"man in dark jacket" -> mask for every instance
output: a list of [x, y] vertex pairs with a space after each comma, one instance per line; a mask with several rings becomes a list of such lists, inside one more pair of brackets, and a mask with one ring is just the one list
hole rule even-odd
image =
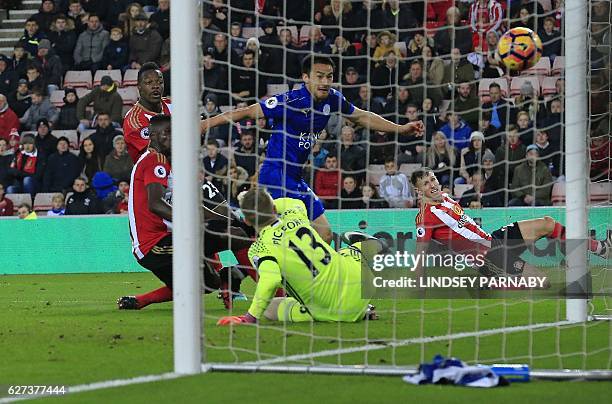
[[39, 31], [39, 26], [36, 20], [30, 17], [25, 24], [24, 32], [23, 36], [19, 40], [19, 42], [22, 43], [24, 49], [31, 55], [36, 55], [38, 47], [39, 41], [45, 37], [45, 35]]
[[51, 30], [48, 34], [48, 38], [51, 42], [55, 52], [60, 59], [65, 70], [70, 70], [74, 63], [73, 53], [76, 46], [77, 36], [72, 20], [67, 19], [66, 15], [60, 14], [55, 19], [52, 25]]
[[9, 105], [12, 110], [16, 113], [20, 119], [30, 107], [32, 104], [32, 99], [27, 80], [23, 79], [19, 79], [17, 86], [17, 89], [9, 94], [8, 99]]
[[500, 193], [494, 193], [492, 189], [487, 189], [487, 184], [483, 179], [482, 172], [478, 171], [473, 173], [470, 179], [471, 188], [464, 192], [459, 202], [462, 207], [476, 209], [486, 207], [499, 207], [503, 206], [503, 202], [500, 197]]
[[543, 162], [539, 160], [539, 150], [537, 145], [533, 144], [527, 147], [526, 160], [515, 168], [511, 188], [513, 198], [509, 202], [508, 206], [549, 206], [551, 203], [551, 192], [553, 181], [551, 174], [547, 166]]
[[350, 174], [359, 177], [366, 176], [364, 171], [366, 162], [366, 155], [365, 151], [361, 146], [354, 144], [354, 139], [355, 135], [354, 130], [351, 126], [344, 126], [341, 131], [340, 165], [343, 173]]
[[90, 189], [88, 189], [85, 179], [78, 177], [74, 180], [72, 188], [74, 193], [68, 197], [66, 204], [65, 215], [78, 215], [99, 214], [103, 214], [103, 209], [99, 201], [94, 192]]
[[70, 189], [74, 179], [78, 177], [82, 169], [82, 165], [78, 157], [69, 151], [69, 140], [62, 136], [57, 140], [57, 151], [49, 156], [45, 170], [42, 191], [45, 192], [65, 192]]
[[0, 94], [8, 95], [17, 88], [18, 76], [15, 71], [9, 69], [10, 63], [10, 59], [4, 55], [0, 55]]
[[41, 32], [41, 33], [46, 34], [49, 32], [51, 24], [56, 16], [57, 14], [56, 8], [53, 0], [44, 0], [39, 8], [39, 12], [33, 15], [32, 19], [36, 21]]
[[50, 133], [50, 126], [48, 120], [43, 118], [38, 120], [36, 126], [37, 134], [35, 140], [36, 148], [44, 153], [45, 157], [47, 158], [56, 151], [57, 143], [58, 139]]
[[129, 58], [132, 69], [139, 69], [145, 62], [157, 62], [160, 56], [163, 40], [160, 34], [156, 31], [150, 28], [147, 28], [148, 20], [146, 14], [140, 14], [135, 18], [134, 29], [131, 34], [129, 44], [130, 53]]
[[114, 128], [111, 122], [109, 114], [105, 112], [100, 112], [97, 117], [97, 130], [90, 137], [94, 144], [96, 153], [103, 159], [113, 150], [113, 139], [122, 133]]
[[203, 87], [202, 102], [205, 103], [206, 97], [210, 94], [216, 95], [219, 105], [225, 105], [229, 104], [229, 98], [227, 94], [228, 90], [227, 69], [225, 66], [216, 63], [215, 60], [209, 52], [203, 56]]
[[161, 36], [164, 40], [169, 38], [170, 32], [170, 0], [158, 0], [158, 10], [150, 16], [150, 21], [153, 27]]
[[90, 122], [85, 116], [86, 108], [89, 104], [93, 103], [94, 116], [104, 112], [108, 113], [112, 121], [119, 125], [122, 120], [122, 115], [123, 101], [121, 97], [117, 92], [117, 86], [109, 75], [101, 77], [101, 84], [79, 100], [77, 106], [77, 117], [80, 121], [79, 130], [81, 132], [90, 127]]
[[34, 62], [38, 67], [39, 71], [41, 71], [47, 86], [49, 96], [53, 90], [57, 90], [60, 87], [64, 71], [61, 60], [51, 48], [51, 42], [47, 39], [43, 39], [39, 42], [38, 51]]
[[105, 68], [109, 70], [116, 69], [124, 69], [128, 63], [129, 52], [128, 45], [123, 36], [121, 28], [115, 27], [111, 29], [110, 38], [111, 39], [104, 51], [103, 61], [102, 63]]
[[101, 63], [103, 56], [104, 49], [109, 44], [109, 35], [108, 31], [104, 30], [99, 18], [97, 14], [91, 14], [88, 19], [87, 30], [81, 33], [78, 38], [73, 54], [75, 65], [75, 69], [80, 70], [90, 70], [94, 71], [102, 68]]
[[495, 83], [491, 83], [489, 87], [490, 101], [482, 105], [482, 111], [491, 113], [491, 125], [499, 131], [503, 131], [511, 121], [510, 110], [505, 100], [500, 97], [502, 97], [500, 84]]

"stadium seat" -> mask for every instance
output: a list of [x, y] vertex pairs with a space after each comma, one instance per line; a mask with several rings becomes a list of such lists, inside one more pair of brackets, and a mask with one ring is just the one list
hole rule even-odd
[[117, 69], [113, 70], [97, 70], [94, 75], [93, 82], [93, 86], [99, 86], [100, 84], [101, 78], [104, 76], [110, 76], [113, 80], [114, 82], [118, 84], [118, 86], [122, 86], [122, 78], [121, 71]]
[[50, 101], [53, 106], [57, 108], [63, 107], [65, 103], [63, 99], [65, 95], [65, 91], [63, 90], [54, 90], [50, 95]]
[[38, 212], [39, 211], [49, 211], [52, 207], [52, 199], [55, 193], [37, 193], [34, 199], [33, 210]]
[[91, 92], [91, 90], [86, 88], [75, 88], [76, 92], [79, 99], [83, 97], [89, 93]]
[[472, 185], [470, 184], [455, 184], [454, 187], [454, 194], [455, 198], [462, 198], [460, 197], [464, 194], [463, 193], [472, 188]]
[[78, 134], [76, 130], [53, 130], [51, 134], [57, 138], [64, 136], [64, 137], [68, 138], [69, 142], [70, 148], [74, 149], [78, 149], [79, 143], [78, 138]]
[[556, 86], [556, 82], [560, 79], [557, 75], [552, 77], [545, 77], [542, 83], [542, 95], [548, 95], [555, 94], [557, 93]]
[[90, 71], [76, 71], [70, 70], [66, 72], [63, 87], [84, 88], [92, 88], [92, 75]]
[[19, 205], [23, 203], [26, 203], [32, 206], [32, 198], [30, 194], [26, 193], [15, 193], [11, 194], [6, 194], [5, 197], [9, 199], [13, 202], [14, 208], [14, 212], [12, 213], [16, 214]]
[[377, 186], [380, 184], [380, 180], [382, 176], [386, 174], [384, 167], [384, 165], [369, 165], [367, 168], [367, 180], [366, 178], [367, 183], [371, 183], [372, 185]]
[[268, 84], [267, 87], [267, 96], [271, 96], [284, 93], [288, 91], [289, 91], [289, 86], [286, 84]]
[[138, 69], [127, 69], [124, 74], [122, 84], [123, 87], [130, 86], [135, 86], [137, 85]]
[[563, 56], [557, 56], [553, 62], [551, 74], [554, 75], [560, 75], [563, 73], [565, 64]]
[[138, 101], [139, 93], [137, 89], [137, 87], [131, 86], [127, 87], [119, 88], [117, 91], [123, 100], [123, 104], [126, 105], [133, 105]]
[[520, 94], [521, 86], [526, 82], [530, 82], [536, 93], [538, 96], [540, 93], [540, 83], [537, 77], [531, 76], [524, 76], [520, 77], [516, 77], [512, 78], [510, 90], [510, 94], [511, 96]]
[[534, 75], [549, 76], [551, 71], [551, 66], [549, 57], [541, 57], [539, 61], [532, 67], [521, 72], [521, 75], [525, 76], [528, 75]]
[[499, 84], [501, 88], [502, 96], [507, 97], [509, 93], [508, 90], [508, 81], [504, 78], [492, 78], [488, 79], [481, 79], [479, 83], [478, 91], [478, 95], [482, 97], [483, 96], [489, 96], [489, 86], [494, 82]]
[[419, 163], [413, 164], [405, 163], [400, 165], [399, 171], [407, 176], [408, 180], [414, 171], [422, 167], [423, 166]]
[[[589, 183], [589, 200], [591, 204], [609, 204], [610, 195], [612, 195], [612, 183], [608, 182], [604, 182], [600, 183]], [[561, 206], [565, 205], [566, 193], [566, 182], [556, 182], [553, 186], [551, 194], [551, 201], [554, 206]]]
[[242, 30], [242, 37], [248, 39], [253, 37], [257, 37], [257, 38], [264, 35], [264, 30], [260, 27], [244, 27]]
[[79, 147], [83, 142], [83, 141], [97, 131], [95, 130], [97, 129], [86, 129], [88, 130], [84, 130], [80, 135], [80, 140]]

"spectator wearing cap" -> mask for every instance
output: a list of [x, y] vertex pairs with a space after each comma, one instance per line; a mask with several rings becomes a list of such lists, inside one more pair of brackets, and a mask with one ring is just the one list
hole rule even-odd
[[155, 29], [161, 36], [164, 40], [169, 38], [170, 32], [170, 0], [159, 0], [157, 10], [151, 15], [150, 20], [153, 29]]
[[15, 72], [16, 75], [20, 78], [25, 77], [29, 60], [29, 55], [26, 51], [23, 44], [19, 42], [14, 45], [13, 55], [10, 63], [9, 69]]
[[65, 95], [63, 99], [64, 103], [61, 109], [58, 121], [55, 128], [62, 130], [74, 130], [78, 127], [79, 123], [77, 116], [77, 110], [78, 96], [75, 89], [67, 87], [64, 91], [65, 91]]
[[10, 69], [10, 59], [6, 56], [0, 53], [0, 94], [8, 94], [15, 89], [17, 85], [18, 79], [17, 73], [15, 71]]
[[24, 33], [19, 40], [25, 50], [31, 55], [36, 55], [39, 42], [42, 39], [46, 36], [39, 30], [39, 26], [37, 22], [34, 18], [31, 17], [25, 21]]
[[14, 111], [19, 118], [23, 117], [23, 116], [32, 104], [32, 96], [26, 79], [20, 79], [17, 84], [17, 89], [9, 94], [8, 100], [10, 108]]
[[453, 146], [460, 150], [461, 150], [465, 147], [469, 146], [469, 141], [471, 134], [473, 131], [471, 127], [456, 113], [447, 113], [447, 123], [439, 129], [447, 136], [447, 137]]
[[7, 197], [6, 199], [4, 186], [0, 182], [0, 217], [5, 216], [13, 216], [13, 212], [14, 208], [13, 202], [8, 198]]
[[61, 60], [55, 53], [51, 46], [51, 42], [47, 39], [42, 39], [39, 43], [37, 54], [34, 61], [45, 80], [48, 94], [50, 94], [55, 90], [59, 89], [64, 71]]
[[477, 171], [480, 171], [482, 166], [482, 158], [485, 153], [491, 151], [485, 147], [485, 139], [483, 133], [478, 131], [475, 131], [471, 133], [469, 140], [469, 145], [461, 150], [460, 171], [459, 169], [460, 177], [455, 182], [456, 184], [461, 183], [467, 183], [472, 174]]
[[509, 201], [508, 206], [549, 206], [553, 180], [552, 176], [548, 168], [543, 162], [539, 160], [539, 150], [537, 145], [533, 144], [527, 146], [526, 159], [514, 169], [513, 179], [511, 185], [512, 199]]
[[102, 112], [108, 113], [114, 126], [119, 127], [122, 120], [122, 115], [123, 101], [117, 90], [117, 86], [110, 76], [102, 76], [100, 85], [77, 101], [77, 117], [80, 122], [78, 130], [81, 132], [94, 126], [86, 117], [86, 107], [93, 103], [93, 110], [94, 118]]
[[157, 62], [160, 56], [163, 40], [160, 34], [155, 30], [148, 27], [148, 19], [145, 13], [140, 13], [135, 18], [134, 27], [129, 40], [129, 61], [131, 69], [139, 69], [145, 62]]
[[34, 14], [31, 18], [37, 22], [40, 32], [46, 35], [50, 31], [50, 27], [53, 21], [57, 15], [55, 4], [53, 0], [43, 0], [38, 13]]
[[208, 8], [209, 7], [205, 7], [201, 15], [200, 23], [200, 27], [202, 31], [201, 38], [200, 38], [202, 50], [202, 53], [213, 52], [214, 45], [214, 41], [216, 33], [220, 32], [220, 28], [213, 24], [213, 15]]
[[342, 80], [342, 92], [345, 97], [351, 102], [355, 101], [359, 96], [359, 89], [364, 80], [360, 76], [358, 71], [354, 66], [349, 66], [344, 73]]
[[80, 175], [82, 168], [82, 164], [78, 157], [69, 151], [69, 139], [63, 136], [57, 140], [56, 151], [48, 157], [43, 179], [42, 192], [60, 192], [64, 193], [70, 190], [74, 180]]
[[103, 60], [102, 64], [109, 70], [115, 69], [119, 69], [123, 71], [127, 68], [129, 56], [128, 44], [123, 37], [122, 29], [118, 27], [113, 27], [110, 32], [110, 41], [104, 51]]
[[6, 96], [0, 93], [0, 138], [6, 139], [8, 143], [10, 133], [15, 129], [18, 129], [20, 126], [19, 118], [15, 113], [10, 107], [7, 100]]
[[78, 215], [101, 214], [103, 213], [103, 208], [94, 191], [88, 188], [87, 181], [84, 177], [78, 177], [73, 181], [72, 189], [73, 193], [67, 199], [66, 204], [65, 215]]
[[88, 70], [95, 71], [103, 67], [101, 64], [104, 50], [108, 44], [109, 40], [109, 33], [101, 25], [99, 16], [95, 14], [90, 14], [87, 21], [87, 29], [79, 35], [73, 54], [75, 65], [75, 69], [80, 70]]
[[7, 193], [29, 193], [33, 195], [37, 192], [41, 184], [45, 167], [45, 157], [42, 152], [36, 148], [34, 135], [28, 134], [24, 134], [21, 140], [21, 150], [15, 154], [9, 169], [9, 173], [12, 178], [12, 183], [7, 189]]
[[70, 70], [74, 64], [73, 53], [76, 46], [77, 36], [75, 29], [74, 21], [62, 14], [58, 14], [51, 25], [48, 37], [56, 54], [60, 59], [65, 70]]
[[36, 132], [37, 132], [35, 140], [37, 149], [44, 153], [45, 157], [48, 158], [51, 154], [55, 152], [58, 139], [50, 133], [50, 127], [49, 123], [46, 118], [42, 118], [37, 121], [36, 126]]
[[96, 130], [90, 137], [90, 138], [94, 143], [96, 151], [103, 160], [114, 148], [113, 141], [116, 136], [121, 135], [121, 132], [115, 129], [111, 122], [109, 114], [103, 111], [97, 115], [96, 120], [97, 125]]
[[46, 119], [49, 125], [54, 125], [57, 121], [59, 117], [59, 111], [51, 105], [49, 99], [43, 96], [42, 90], [38, 89], [35, 89], [32, 94], [32, 104], [20, 119], [23, 130], [33, 131], [37, 130], [40, 119]]
[[103, 171], [107, 172], [113, 178], [118, 180], [130, 178], [131, 172], [133, 167], [133, 163], [127, 152], [126, 144], [123, 135], [119, 134], [113, 138], [113, 149], [105, 158], [103, 166]]
[[13, 159], [14, 154], [13, 150], [9, 148], [9, 143], [5, 138], [0, 138], [0, 184], [6, 187], [9, 182], [9, 171], [10, 165]]

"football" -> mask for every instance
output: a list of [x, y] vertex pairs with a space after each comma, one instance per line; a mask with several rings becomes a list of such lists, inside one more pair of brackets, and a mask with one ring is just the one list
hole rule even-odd
[[497, 53], [499, 58], [504, 64], [508, 70], [519, 71], [527, 69], [534, 66], [539, 60], [542, 54], [542, 43], [538, 35], [530, 29], [523, 27], [516, 27], [508, 31], [500, 38], [497, 49]]

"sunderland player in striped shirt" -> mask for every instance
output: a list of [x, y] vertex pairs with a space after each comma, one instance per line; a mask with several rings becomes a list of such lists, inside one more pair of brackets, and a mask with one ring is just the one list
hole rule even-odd
[[[484, 275], [490, 276], [503, 274], [514, 275], [529, 275], [536, 271], [522, 260], [519, 256], [529, 245], [544, 237], [551, 239], [565, 240], [565, 227], [548, 216], [540, 218], [515, 222], [502, 227], [490, 234], [486, 232], [470, 217], [466, 214], [461, 206], [448, 195], [441, 191], [441, 186], [432, 170], [428, 168], [421, 168], [411, 174], [411, 182], [421, 197], [421, 207], [416, 219], [417, 251], [427, 251], [429, 242], [434, 241], [456, 252], [477, 252], [486, 254], [486, 265], [481, 269]], [[607, 257], [612, 249], [612, 239], [609, 235], [605, 241], [589, 240], [589, 250], [596, 255]]]
[[355, 107], [339, 92], [332, 88], [335, 63], [328, 57], [312, 55], [305, 58], [302, 67], [302, 78], [304, 83], [300, 88], [275, 96], [247, 107], [229, 111], [202, 121], [202, 131], [230, 122], [236, 122], [246, 119], [256, 119], [260, 117], [273, 121], [273, 133], [268, 144], [265, 159], [258, 178], [259, 184], [265, 187], [274, 199], [286, 197], [299, 199], [303, 201], [313, 226], [326, 242], [330, 242], [332, 237], [330, 226], [324, 212], [323, 204], [308, 186], [302, 175], [303, 168], [314, 146], [333, 113], [340, 113], [347, 119], [358, 125], [375, 131], [392, 132], [422, 136], [424, 124], [420, 121], [399, 125], [389, 121], [378, 115]]

